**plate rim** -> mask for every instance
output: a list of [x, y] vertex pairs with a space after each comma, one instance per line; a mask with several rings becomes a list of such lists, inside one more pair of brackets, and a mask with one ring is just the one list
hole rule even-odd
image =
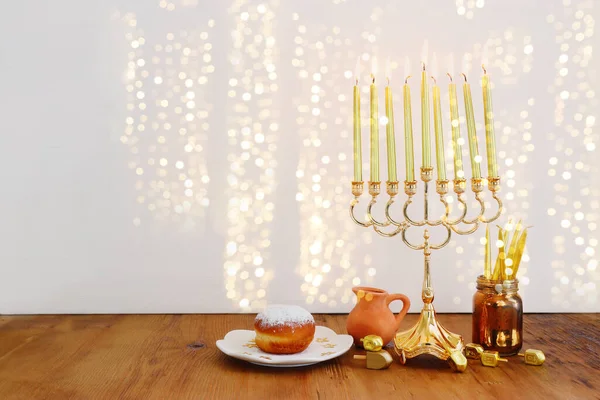
[[[226, 350], [223, 345], [228, 335], [229, 335], [235, 332], [242, 332], [255, 334], [254, 330], [237, 329], [227, 332], [223, 338], [216, 341], [216, 345], [219, 350], [227, 356], [261, 366], [280, 367], [299, 367], [312, 365], [339, 357], [349, 351], [353, 343], [353, 337], [347, 334], [339, 334], [328, 327], [320, 325], [315, 327], [315, 334], [317, 333], [317, 329], [325, 332], [321, 333], [330, 336], [336, 335], [342, 342], [341, 344], [348, 344], [332, 354], [317, 359], [313, 357], [309, 358], [282, 361], [272, 360], [258, 360], [254, 357], [245, 357], [244, 355], [227, 351]], [[259, 349], [260, 353], [254, 353], [257, 354], [273, 355], [272, 354], [264, 352]], [[300, 352], [297, 357], [301, 357]]]

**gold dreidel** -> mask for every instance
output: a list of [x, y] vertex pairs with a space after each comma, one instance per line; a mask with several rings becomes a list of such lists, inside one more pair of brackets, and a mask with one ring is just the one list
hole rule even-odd
[[465, 356], [470, 359], [480, 359], [481, 355], [484, 351], [484, 349], [481, 345], [473, 343], [470, 343], [465, 346]]
[[384, 369], [390, 366], [390, 365], [394, 360], [390, 354], [386, 350], [381, 350], [383, 347], [383, 340], [380, 336], [374, 335], [368, 335], [361, 339], [360, 339], [365, 350], [367, 350], [367, 355], [354, 355], [354, 360], [367, 360], [367, 369]]
[[531, 365], [540, 366], [544, 363], [545, 359], [545, 357], [544, 353], [540, 350], [532, 349], [528, 349], [524, 353], [520, 353], [517, 355], [524, 357], [524, 360], [526, 364]]
[[385, 350], [381, 350], [376, 352], [367, 351], [366, 355], [354, 355], [354, 359], [362, 360], [366, 359], [366, 368], [371, 369], [385, 369], [389, 367], [392, 363], [393, 359], [389, 353]]
[[508, 362], [508, 360], [499, 357], [499, 353], [496, 351], [483, 351], [481, 354], [481, 364], [485, 366], [492, 367], [497, 367], [499, 364], [499, 362]]
[[380, 336], [374, 335], [368, 335], [360, 339], [365, 350], [367, 350], [366, 355], [355, 355], [354, 359], [366, 360], [366, 367], [369, 369], [384, 369], [389, 367], [393, 361], [393, 359], [389, 353], [381, 348], [384, 346], [383, 340]]
[[383, 349], [383, 343], [384, 345], [382, 338], [376, 335], [368, 335], [364, 337], [359, 340], [363, 343], [363, 348], [368, 351], [377, 352]]

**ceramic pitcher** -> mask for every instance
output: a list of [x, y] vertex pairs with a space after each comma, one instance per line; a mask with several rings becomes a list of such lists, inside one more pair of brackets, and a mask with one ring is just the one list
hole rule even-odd
[[[347, 321], [347, 330], [350, 335], [353, 336], [355, 345], [362, 348], [362, 344], [359, 340], [368, 335], [378, 335], [383, 339], [383, 343], [386, 344], [392, 340], [399, 327], [402, 320], [408, 311], [410, 306], [410, 301], [408, 297], [402, 294], [392, 294], [380, 289], [368, 287], [355, 287], [351, 290], [357, 295], [357, 303], [349, 315]], [[403, 309], [396, 315], [393, 314], [389, 307], [390, 302], [400, 299], [403, 303]]]

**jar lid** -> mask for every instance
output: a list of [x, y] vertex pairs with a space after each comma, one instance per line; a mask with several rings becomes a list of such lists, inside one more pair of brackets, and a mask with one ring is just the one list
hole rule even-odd
[[500, 293], [508, 291], [514, 291], [518, 290], [518, 279], [506, 280], [495, 280], [486, 278], [482, 275], [477, 277], [477, 289], [486, 289], [491, 290], [497, 293]]

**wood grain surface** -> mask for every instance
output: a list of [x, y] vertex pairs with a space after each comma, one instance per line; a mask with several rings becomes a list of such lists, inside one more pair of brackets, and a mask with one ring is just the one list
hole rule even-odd
[[[360, 352], [354, 349], [339, 358], [313, 366], [287, 369], [261, 367], [227, 357], [216, 348], [215, 342], [232, 329], [252, 329], [254, 315], [112, 315], [0, 316], [0, 399], [337, 399], [600, 399], [600, 314], [531, 314], [525, 316], [524, 348], [535, 348], [545, 351], [546, 363], [540, 367], [525, 365], [521, 357], [510, 357], [509, 362], [496, 368], [482, 367], [478, 361], [470, 360], [466, 373], [453, 373], [444, 362], [424, 356], [410, 360], [406, 366], [394, 362], [388, 370], [368, 370], [363, 367], [364, 361], [354, 360], [352, 356]], [[470, 341], [471, 315], [439, 315], [442, 324]], [[346, 315], [315, 315], [318, 324], [327, 326], [339, 333], [345, 333]], [[408, 315], [403, 323], [403, 329], [416, 322], [418, 315]]]

